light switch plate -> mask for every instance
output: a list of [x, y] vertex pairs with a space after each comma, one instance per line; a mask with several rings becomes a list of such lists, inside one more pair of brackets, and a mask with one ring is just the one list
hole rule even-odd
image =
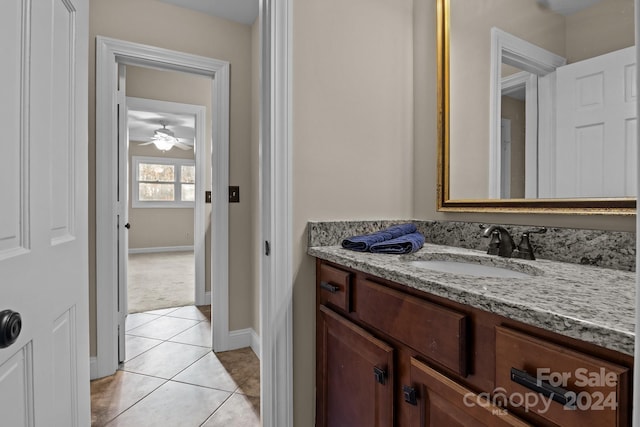
[[229, 186], [229, 203], [240, 203], [239, 186]]

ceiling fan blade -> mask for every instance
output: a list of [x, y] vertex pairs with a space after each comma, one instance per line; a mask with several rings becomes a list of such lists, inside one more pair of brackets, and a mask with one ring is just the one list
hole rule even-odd
[[184, 144], [184, 143], [183, 143], [178, 142], [174, 143], [174, 146], [179, 148], [183, 150], [192, 150], [193, 148], [192, 146]]
[[137, 145], [142, 146], [153, 144], [153, 141], [148, 141], [150, 142], [140, 143]]

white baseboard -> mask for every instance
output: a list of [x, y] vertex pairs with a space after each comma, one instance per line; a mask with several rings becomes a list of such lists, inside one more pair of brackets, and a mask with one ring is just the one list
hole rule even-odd
[[128, 252], [129, 254], [148, 253], [172, 252], [179, 252], [194, 251], [194, 246], [172, 246], [170, 247], [161, 247], [139, 248], [129, 248]]
[[233, 350], [241, 348], [250, 347], [254, 352], [259, 359], [260, 357], [260, 349], [259, 338], [256, 332], [251, 328], [247, 328], [245, 329], [237, 330], [229, 332], [228, 341], [228, 350]]
[[261, 358], [260, 336], [257, 334], [255, 330], [251, 329], [252, 340], [251, 341], [251, 347], [253, 351], [260, 360]]
[[196, 305], [200, 306], [205, 305], [211, 305], [211, 293], [210, 291], [204, 293], [204, 296], [202, 300], [198, 299], [196, 299]]
[[98, 378], [98, 376], [97, 357], [90, 357], [90, 379], [93, 380]]

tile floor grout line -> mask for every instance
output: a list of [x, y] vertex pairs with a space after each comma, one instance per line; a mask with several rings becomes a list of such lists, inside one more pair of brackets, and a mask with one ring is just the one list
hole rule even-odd
[[[146, 337], [131, 335], [132, 337], [138, 338], [142, 338], [155, 340], [159, 342], [148, 349], [131, 358], [120, 363], [118, 369], [120, 368], [120, 364], [124, 365], [125, 364], [148, 352], [153, 349], [165, 342], [166, 341], [154, 339]], [[125, 334], [125, 341], [126, 343], [126, 335], [130, 335], [131, 334]], [[126, 348], [126, 344], [125, 343], [125, 348]]]
[[[163, 316], [157, 315], [151, 315], [157, 317], [154, 319], [152, 319], [138, 325], [137, 325], [133, 328], [131, 328], [131, 330], [135, 329], [141, 326], [145, 325], [154, 321]], [[128, 332], [125, 326], [125, 333]], [[129, 316], [128, 314], [127, 318]]]
[[[185, 370], [189, 368], [197, 362], [204, 358], [205, 357], [210, 353], [208, 352], [207, 352], [196, 360], [175, 374], [170, 380], [172, 380], [181, 373], [185, 371]], [[196, 385], [198, 384], [187, 383], [187, 384]], [[175, 381], [178, 382], [180, 381]]]
[[[157, 340], [168, 341], [174, 338], [187, 330], [193, 328], [191, 327], [197, 326], [197, 324], [195, 325], [189, 326], [188, 328], [177, 333], [165, 339], [156, 338], [148, 336], [142, 335], [138, 335], [131, 333], [131, 331], [127, 333], [124, 334], [126, 335], [130, 335], [143, 338], [153, 339]], [[183, 320], [187, 320], [185, 319], [180, 319]], [[138, 328], [134, 328], [134, 330], [136, 329]]]
[[[127, 333], [125, 334], [132, 337], [152, 340], [157, 342], [153, 346], [120, 365], [118, 370], [128, 374], [161, 380], [160, 384], [152, 390], [107, 421], [104, 426], [112, 425], [116, 419], [131, 410], [143, 401], [148, 398], [160, 388], [169, 384], [182, 384], [203, 389], [212, 390], [228, 394], [226, 398], [201, 422], [194, 420], [194, 425], [202, 426], [211, 420], [214, 415], [222, 410], [227, 412], [231, 409], [224, 408], [234, 396], [240, 396], [244, 399], [254, 399], [260, 397], [243, 393], [242, 385], [248, 383], [249, 377], [243, 383], [236, 386], [233, 391], [225, 390], [219, 388], [202, 385], [176, 379], [176, 377], [212, 353], [217, 357], [217, 355], [210, 346], [170, 341], [177, 336], [196, 327], [204, 322], [211, 322], [209, 318], [200, 320], [171, 316], [167, 315], [177, 310], [174, 310], [164, 315], [156, 315], [154, 316], [176, 319], [197, 321], [197, 323], [178, 333], [166, 339], [161, 339]], [[161, 345], [164, 343], [179, 344], [208, 350], [205, 353], [176, 373], [170, 379], [133, 371], [126, 370], [126, 363], [133, 361], [138, 357]], [[146, 323], [152, 322], [159, 319], [154, 319]]]
[[[160, 384], [149, 392], [122, 411], [105, 423], [105, 427], [106, 427], [117, 418], [149, 396], [154, 392], [164, 385], [170, 381], [171, 380], [166, 380]], [[154, 378], [158, 378], [149, 375], [143, 374], [141, 374], [125, 371], [122, 372], [127, 372], [132, 374], [141, 375]]]
[[214, 410], [202, 423], [200, 423], [199, 427], [201, 427], [211, 419], [227, 402], [234, 394], [235, 393], [230, 393], [228, 397], [215, 409]]

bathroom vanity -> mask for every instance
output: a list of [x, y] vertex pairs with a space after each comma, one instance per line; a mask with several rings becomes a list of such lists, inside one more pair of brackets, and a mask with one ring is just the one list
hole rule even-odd
[[635, 273], [545, 260], [530, 261], [500, 258], [476, 250], [427, 244], [415, 254], [401, 256], [351, 252], [336, 246], [310, 247], [308, 253], [316, 258], [317, 325], [316, 426], [525, 426], [627, 426], [631, 424], [631, 392], [633, 361]]

